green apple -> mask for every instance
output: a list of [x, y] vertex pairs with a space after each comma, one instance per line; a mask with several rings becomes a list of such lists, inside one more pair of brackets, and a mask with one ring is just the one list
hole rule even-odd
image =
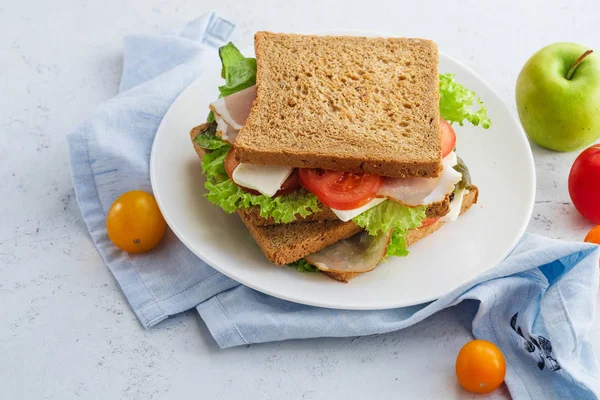
[[527, 61], [519, 75], [516, 86], [516, 101], [520, 120], [528, 136], [539, 145], [556, 151], [571, 151], [586, 146], [600, 137], [600, 55], [594, 53], [586, 47], [572, 43], [555, 43], [540, 50]]

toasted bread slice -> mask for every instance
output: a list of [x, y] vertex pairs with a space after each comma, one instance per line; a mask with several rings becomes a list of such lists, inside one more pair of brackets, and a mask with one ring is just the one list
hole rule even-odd
[[[334, 222], [309, 222], [298, 224], [283, 224], [268, 226], [254, 226], [244, 213], [238, 211], [238, 214], [267, 258], [276, 265], [280, 266], [291, 263], [310, 254], [314, 253], [338, 241], [349, 237], [363, 230], [351, 221], [345, 222], [338, 221]], [[407, 245], [412, 244], [441, 227], [443, 223], [439, 221], [423, 229], [410, 231], [407, 237]], [[470, 190], [463, 199], [461, 213], [467, 211], [478, 199], [478, 188], [472, 185]], [[326, 273], [333, 278], [342, 281], [347, 281], [358, 274], [351, 273], [346, 274]]]
[[[246, 220], [251, 224], [255, 226], [266, 226], [277, 224], [272, 218], [263, 218], [260, 214], [259, 207], [255, 206], [245, 209], [239, 210], [238, 213], [243, 213]], [[291, 223], [300, 222], [333, 221], [339, 222], [339, 218], [335, 215], [331, 209], [321, 204], [321, 210], [304, 218], [298, 215], [298, 219]], [[439, 202], [431, 204], [426, 211], [427, 218], [438, 218], [449, 213], [450, 197], [448, 194], [445, 199]], [[205, 156], [206, 150], [195, 144], [194, 140], [199, 133], [206, 129], [206, 123], [193, 128], [190, 132], [190, 136], [196, 152], [201, 159]]]
[[236, 157], [240, 162], [356, 172], [367, 172], [389, 177], [435, 177], [441, 173], [441, 134], [439, 128], [439, 102], [438, 51], [434, 42], [422, 39], [327, 36], [313, 36], [259, 32], [254, 35], [257, 61], [257, 96], [248, 119], [236, 139]]
[[332, 221], [299, 223], [295, 224], [282, 224], [267, 226], [254, 226], [245, 213], [238, 210], [238, 214], [265, 255], [267, 259], [278, 266], [282, 266], [295, 261], [335, 243], [343, 239], [348, 238], [359, 232], [364, 230], [352, 222]]

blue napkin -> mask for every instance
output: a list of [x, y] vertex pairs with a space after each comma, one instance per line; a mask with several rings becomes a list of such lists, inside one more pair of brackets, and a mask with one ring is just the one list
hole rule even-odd
[[595, 245], [557, 241], [534, 235], [525, 235], [509, 257], [492, 270], [435, 302], [417, 306], [381, 311], [345, 311], [310, 307], [276, 299], [245, 287], [217, 272], [192, 254], [170, 232], [152, 253], [137, 255], [123, 253], [110, 243], [105, 230], [105, 213], [119, 194], [132, 189], [151, 191], [149, 176], [150, 150], [158, 124], [177, 95], [201, 73], [204, 59], [218, 57], [215, 48], [227, 41], [235, 25], [211, 13], [188, 23], [176, 32], [170, 34], [129, 36], [125, 40], [124, 69], [118, 96], [100, 106], [94, 115], [68, 136], [74, 186], [83, 217], [98, 251], [115, 277], [142, 324], [148, 329], [171, 315], [196, 307], [218, 344], [223, 348], [240, 345], [297, 338], [354, 336], [387, 332], [407, 327], [442, 309], [467, 300], [478, 309], [472, 325], [475, 337], [494, 341], [507, 357], [507, 385], [514, 398], [566, 398], [591, 399], [600, 394], [600, 369], [588, 340], [596, 299], [600, 250]]

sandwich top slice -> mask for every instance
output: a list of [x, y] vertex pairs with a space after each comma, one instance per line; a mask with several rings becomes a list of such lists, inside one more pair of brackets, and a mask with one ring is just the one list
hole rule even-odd
[[243, 163], [286, 166], [298, 168], [316, 168], [358, 173], [366, 172], [386, 177], [438, 177], [442, 171], [439, 108], [438, 52], [434, 42], [422, 39], [315, 36], [258, 32], [255, 36], [257, 70], [256, 81], [256, 98], [250, 114], [236, 140], [236, 158]]
[[[347, 37], [323, 37], [258, 33], [255, 44], [258, 60], [245, 57], [230, 43], [219, 50], [225, 84], [219, 87], [221, 96], [210, 105], [211, 111], [206, 123], [192, 130], [191, 136], [202, 163], [208, 200], [230, 213], [238, 213], [269, 260], [278, 265], [300, 260], [305, 270], [307, 262], [326, 272], [350, 274], [366, 272], [385, 256], [405, 256], [410, 231], [442, 221], [454, 221], [464, 207], [476, 201], [478, 191], [471, 183], [467, 167], [454, 151], [456, 137], [451, 124], [467, 122], [487, 128], [490, 122], [482, 105], [473, 92], [458, 84], [450, 74], [437, 75], [437, 52], [434, 43], [420, 39], [374, 39]], [[285, 242], [265, 240], [261, 233], [272, 232]], [[472, 109], [477, 99], [480, 108]]]

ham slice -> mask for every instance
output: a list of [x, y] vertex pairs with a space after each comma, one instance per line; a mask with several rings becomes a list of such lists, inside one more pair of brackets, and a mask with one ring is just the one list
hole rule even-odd
[[235, 130], [240, 130], [245, 123], [249, 115], [253, 103], [256, 98], [256, 85], [250, 87], [225, 97], [221, 98], [210, 104], [210, 108], [216, 115], [220, 116], [225, 123]]
[[239, 130], [234, 129], [223, 120], [219, 115], [215, 115], [215, 121], [217, 122], [217, 126], [216, 135], [220, 137], [223, 140], [231, 144], [234, 144], [238, 134]]
[[318, 252], [305, 257], [308, 262], [314, 265], [320, 270], [324, 271], [341, 273], [356, 272], [367, 272], [372, 270], [381, 262], [385, 255], [391, 238], [391, 232], [382, 232], [374, 236], [369, 235], [365, 230], [349, 238], [336, 243], [323, 249]]
[[444, 168], [441, 176], [440, 177], [440, 181], [436, 187], [428, 196], [424, 198], [421, 204], [430, 204], [444, 200], [446, 196], [447, 196], [453, 192], [455, 187], [462, 179], [462, 174], [453, 168], [457, 163], [457, 157], [455, 152], [452, 152], [443, 159]]
[[441, 177], [433, 178], [393, 178], [385, 177], [383, 183], [383, 185], [378, 194], [377, 197], [382, 197], [413, 207], [422, 204], [423, 199], [427, 197], [438, 185]]
[[403, 204], [412, 207], [429, 204], [441, 201], [449, 194], [453, 192], [455, 185], [462, 179], [462, 175], [452, 168], [457, 162], [456, 152], [452, 152], [443, 159], [443, 171], [440, 177], [432, 178], [384, 178], [384, 183], [377, 196], [386, 198]]

